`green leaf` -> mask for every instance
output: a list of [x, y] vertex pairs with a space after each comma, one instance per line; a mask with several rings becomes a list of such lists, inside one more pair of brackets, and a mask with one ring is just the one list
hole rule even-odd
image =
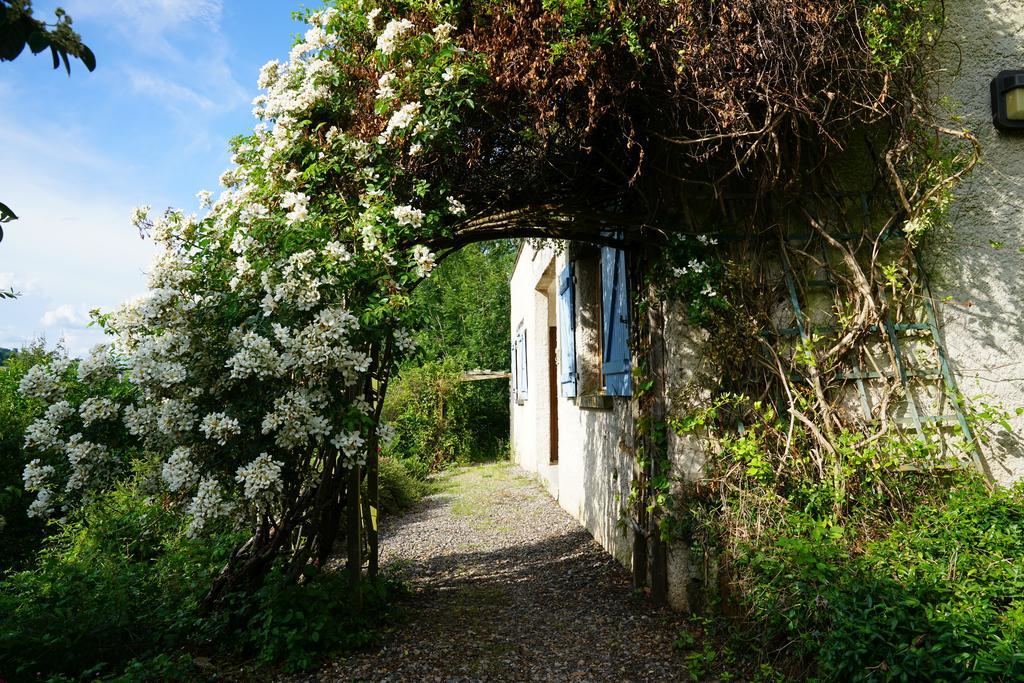
[[26, 41], [30, 49], [33, 54], [38, 54], [48, 47], [52, 47], [49, 39], [45, 33], [38, 29], [31, 31], [27, 37]]
[[0, 223], [9, 222], [18, 218], [16, 214], [4, 203], [0, 202]]
[[87, 70], [91, 72], [95, 70], [96, 66], [96, 59], [91, 49], [84, 45], [82, 45], [79, 56], [84, 65], [86, 66]]

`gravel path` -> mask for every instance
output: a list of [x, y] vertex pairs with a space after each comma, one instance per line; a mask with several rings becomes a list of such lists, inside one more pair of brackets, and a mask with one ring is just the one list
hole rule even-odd
[[684, 656], [671, 645], [687, 622], [681, 615], [653, 608], [647, 600], [632, 595], [629, 575], [579, 525], [518, 468], [508, 462], [464, 468], [446, 476], [444, 492], [430, 496], [409, 514], [382, 522], [382, 565], [402, 577], [414, 592], [405, 604], [407, 617], [385, 636], [379, 650], [335, 661], [309, 680], [454, 681], [665, 681], [688, 679]]

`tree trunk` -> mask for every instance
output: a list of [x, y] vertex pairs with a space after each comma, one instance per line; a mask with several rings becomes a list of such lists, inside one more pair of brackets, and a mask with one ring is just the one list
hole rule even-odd
[[[665, 428], [667, 408], [666, 369], [666, 354], [664, 334], [665, 325], [664, 306], [653, 283], [647, 283], [647, 308], [648, 362], [649, 378], [652, 383], [647, 400], [647, 415], [648, 425], [645, 448], [650, 460], [650, 483], [670, 474], [664, 470], [667, 466], [666, 437]], [[648, 518], [648, 530], [650, 555], [651, 597], [654, 602], [660, 604], [667, 602], [667, 547], [661, 536], [660, 524], [662, 511], [656, 504]]]
[[353, 464], [349, 472], [348, 492], [346, 508], [347, 520], [346, 540], [347, 548], [347, 566], [351, 603], [354, 609], [361, 610], [362, 546], [360, 492], [360, 468], [358, 464]]

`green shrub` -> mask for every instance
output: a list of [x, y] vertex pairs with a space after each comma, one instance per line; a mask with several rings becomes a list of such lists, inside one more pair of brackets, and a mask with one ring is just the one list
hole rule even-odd
[[374, 637], [376, 624], [387, 615], [384, 604], [393, 587], [385, 583], [364, 588], [364, 610], [358, 614], [350, 608], [344, 576], [331, 572], [311, 573], [301, 585], [289, 584], [276, 572], [254, 593], [232, 595], [224, 609], [209, 615], [200, 614], [199, 605], [204, 590], [241, 539], [228, 528], [211, 538], [193, 539], [186, 535], [187, 522], [178, 512], [142, 495], [132, 485], [124, 485], [83, 509], [47, 540], [33, 568], [10, 574], [0, 584], [0, 676], [8, 680], [67, 677], [87, 679], [119, 677], [125, 680], [194, 680], [203, 673], [192, 667], [193, 657], [247, 660], [298, 670], [310, 666], [328, 653], [363, 645]]
[[430, 492], [431, 486], [424, 479], [416, 477], [403, 462], [392, 458], [384, 457], [379, 460], [379, 506], [382, 514], [395, 514], [405, 511]]
[[398, 586], [385, 581], [374, 584], [365, 581], [362, 587], [362, 609], [357, 611], [345, 600], [349, 593], [347, 575], [335, 572], [320, 572], [301, 585], [289, 584], [278, 574], [272, 574], [254, 597], [248, 609], [252, 614], [237, 639], [255, 652], [257, 662], [261, 664], [277, 664], [289, 671], [301, 671], [309, 668], [331, 653], [362, 647], [376, 640], [378, 628], [387, 614], [388, 599]]
[[87, 671], [97, 676], [116, 673], [120, 666], [134, 659], [144, 659], [213, 637], [212, 623], [197, 619], [198, 586], [204, 585], [223, 564], [232, 544], [192, 540], [182, 534], [183, 520], [157, 502], [144, 499], [134, 488], [126, 486], [100, 499], [62, 527], [47, 542], [33, 568], [9, 575], [0, 585], [0, 670], [9, 675], [43, 674], [77, 676]]
[[39, 344], [25, 349], [9, 353], [0, 367], [0, 540], [3, 544], [3, 550], [0, 554], [0, 572], [19, 566], [37, 549], [44, 535], [44, 525], [38, 520], [27, 517], [26, 511], [33, 497], [23, 490], [22, 474], [26, 463], [31, 459], [23, 452], [24, 430], [42, 412], [39, 406], [19, 394], [18, 387], [22, 377], [33, 366], [47, 358], [49, 354]]
[[429, 362], [420, 367], [405, 368], [388, 390], [383, 415], [384, 421], [396, 428], [396, 436], [387, 453], [398, 457], [417, 460], [425, 464], [433, 472], [452, 465], [467, 462], [474, 445], [466, 420], [466, 391], [459, 379], [462, 370], [453, 360]]
[[791, 513], [774, 540], [746, 547], [736, 561], [744, 605], [749, 610], [750, 622], [769, 642], [789, 644], [790, 650], [827, 680], [898, 679], [933, 680], [1021, 680], [1024, 668], [1024, 489], [990, 491], [977, 478], [965, 476], [940, 500], [920, 504], [909, 519], [876, 532], [886, 537], [863, 543], [846, 530]]

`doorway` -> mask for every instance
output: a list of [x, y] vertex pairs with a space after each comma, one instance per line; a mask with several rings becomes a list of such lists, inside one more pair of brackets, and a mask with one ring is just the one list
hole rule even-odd
[[549, 464], [554, 465], [558, 463], [558, 393], [557, 346], [557, 327], [551, 326], [548, 329], [548, 388], [550, 412], [550, 419], [549, 436], [550, 440], [549, 449]]

